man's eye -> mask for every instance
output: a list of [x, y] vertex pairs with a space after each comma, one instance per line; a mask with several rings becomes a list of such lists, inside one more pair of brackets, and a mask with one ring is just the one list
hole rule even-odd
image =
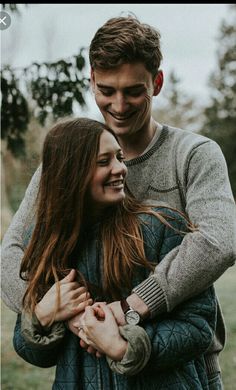
[[100, 92], [105, 96], [111, 96], [113, 92], [110, 90], [101, 90], [100, 88]]
[[129, 91], [128, 94], [129, 96], [133, 97], [137, 97], [141, 95], [142, 95], [143, 91], [141, 90], [137, 90], [133, 91]]
[[123, 162], [125, 159], [125, 157], [123, 156], [118, 156], [117, 159], [121, 162]]

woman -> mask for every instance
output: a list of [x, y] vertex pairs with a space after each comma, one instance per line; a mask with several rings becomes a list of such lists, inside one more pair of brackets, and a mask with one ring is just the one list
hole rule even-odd
[[[129, 324], [118, 328], [109, 306], [101, 302], [90, 306], [93, 300], [110, 302], [125, 298], [132, 288], [148, 276], [157, 262], [161, 261], [167, 252], [180, 244], [187, 222], [180, 214], [166, 208], [153, 208], [136, 202], [125, 187], [126, 168], [122, 151], [112, 131], [101, 123], [87, 119], [76, 119], [57, 124], [47, 135], [44, 146], [42, 172], [38, 200], [36, 222], [31, 239], [27, 246], [20, 273], [29, 284], [23, 301], [24, 311], [17, 321], [14, 336], [15, 351], [27, 361], [41, 367], [57, 366], [54, 389], [173, 389], [207, 389], [207, 371], [203, 357], [214, 337], [216, 308], [213, 288], [182, 304], [172, 312], [161, 316], [156, 320], [148, 320], [138, 325]], [[104, 354], [100, 359], [80, 347], [79, 337], [68, 330], [64, 324], [69, 319], [79, 326], [78, 333], [85, 343]]]

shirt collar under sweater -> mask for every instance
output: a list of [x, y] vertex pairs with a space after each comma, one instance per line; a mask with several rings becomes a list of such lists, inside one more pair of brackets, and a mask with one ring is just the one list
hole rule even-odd
[[167, 135], [168, 131], [168, 126], [164, 125], [163, 126], [158, 124], [157, 129], [154, 135], [154, 136], [149, 144], [142, 154], [132, 159], [128, 160], [125, 161], [126, 166], [129, 167], [137, 164], [148, 159], [161, 145], [165, 139]]

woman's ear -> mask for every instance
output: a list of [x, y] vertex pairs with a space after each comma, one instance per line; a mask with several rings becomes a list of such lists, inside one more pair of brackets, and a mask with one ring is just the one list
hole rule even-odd
[[159, 70], [156, 77], [155, 76], [154, 85], [154, 91], [153, 95], [156, 96], [159, 94], [163, 85], [164, 79], [163, 71], [161, 70]]

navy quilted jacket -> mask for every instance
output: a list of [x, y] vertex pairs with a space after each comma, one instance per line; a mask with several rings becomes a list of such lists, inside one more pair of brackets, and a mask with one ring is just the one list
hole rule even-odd
[[[169, 390], [189, 390], [208, 389], [206, 369], [203, 355], [206, 353], [213, 339], [216, 319], [216, 300], [213, 287], [211, 287], [196, 297], [192, 298], [178, 306], [175, 310], [142, 324], [149, 336], [152, 344], [152, 351], [150, 359], [146, 367], [139, 374], [132, 376], [120, 375], [111, 371], [104, 357], [99, 359], [89, 354], [79, 346], [79, 337], [67, 331], [63, 341], [49, 350], [45, 350], [30, 346], [21, 335], [21, 318], [19, 314], [16, 324], [13, 343], [16, 351], [23, 359], [32, 364], [41, 367], [50, 367], [56, 365], [56, 376], [53, 386], [53, 390], [153, 390]], [[154, 216], [143, 214], [139, 216], [143, 222], [142, 227], [146, 256], [149, 261], [158, 263], [170, 251], [179, 244], [183, 238], [179, 233], [163, 224]], [[88, 281], [99, 286], [102, 276], [101, 251], [98, 236], [98, 227], [87, 233], [83, 247], [78, 255], [78, 267]], [[148, 270], [138, 268], [132, 285], [135, 286], [148, 276]], [[175, 228], [183, 230], [183, 222], [181, 217], [166, 209], [161, 210], [168, 214], [177, 217], [171, 223]], [[125, 296], [128, 291], [123, 291]]]

